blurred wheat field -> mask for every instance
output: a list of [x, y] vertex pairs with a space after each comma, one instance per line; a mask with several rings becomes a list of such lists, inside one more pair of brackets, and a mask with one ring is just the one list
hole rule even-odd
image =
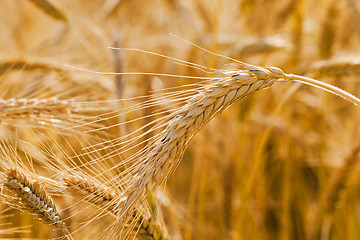
[[[356, 96], [360, 97], [360, 2], [353, 0], [276, 0], [271, 1], [259, 0], [92, 0], [2, 0], [0, 10], [0, 199], [0, 239], [273, 239], [360, 239], [359, 119], [359, 107], [327, 92], [292, 81], [272, 81], [261, 76], [274, 76], [270, 66], [279, 67], [286, 73], [309, 77], [338, 87]], [[211, 99], [197, 99], [196, 96], [219, 96], [219, 88], [232, 88], [233, 79], [254, 80], [239, 101], [231, 101], [230, 93], [213, 100], [215, 105], [222, 101], [224, 105], [217, 110], [199, 109]], [[209, 116], [208, 120], [199, 118], [188, 124], [175, 122], [182, 116], [195, 116], [197, 111], [203, 111], [202, 116]], [[248, 69], [241, 62], [265, 68]], [[198, 101], [207, 102], [197, 108], [189, 108]], [[174, 136], [184, 139], [171, 143]], [[186, 125], [185, 130], [170, 127]], [[172, 147], [167, 153], [162, 146]]]

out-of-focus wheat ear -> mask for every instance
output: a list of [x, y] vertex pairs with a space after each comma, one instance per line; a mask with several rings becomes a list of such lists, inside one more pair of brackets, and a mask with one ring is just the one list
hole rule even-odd
[[335, 171], [331, 177], [327, 185], [319, 206], [318, 212], [316, 215], [315, 228], [313, 231], [313, 239], [323, 239], [319, 237], [328, 235], [331, 228], [331, 217], [334, 211], [342, 207], [344, 197], [348, 183], [352, 173], [354, 172], [355, 167], [359, 162], [360, 145], [357, 145], [344, 160], [343, 166]]
[[204, 125], [233, 103], [258, 90], [269, 87], [280, 78], [286, 78], [282, 70], [272, 67], [266, 68], [260, 68], [247, 71], [243, 71], [231, 72], [231, 76], [215, 82], [205, 87], [182, 107], [168, 117], [168, 124], [162, 132], [158, 136], [155, 142], [146, 149], [145, 154], [140, 160], [142, 163], [135, 163], [135, 168], [138, 172], [129, 186], [125, 189], [124, 194], [127, 198], [125, 202], [120, 204], [118, 227], [123, 228], [124, 219], [126, 219], [141, 201], [145, 200], [148, 189], [149, 190], [157, 191], [167, 178], [176, 168], [180, 162], [185, 150], [192, 140]]
[[56, 72], [59, 74], [65, 75], [69, 73], [68, 72], [62, 65], [57, 64], [53, 62], [49, 59], [45, 59], [32, 57], [30, 58], [22, 57], [20, 58], [13, 58], [1, 59], [0, 62], [0, 75], [1, 75], [11, 70], [27, 70], [29, 71], [33, 70], [52, 71]]
[[67, 18], [65, 14], [59, 8], [55, 6], [48, 0], [28, 0], [31, 2], [41, 9], [44, 12], [53, 18], [57, 20], [61, 20], [62, 21], [67, 22]]
[[106, 108], [101, 107], [78, 103], [70, 100], [62, 100], [55, 98], [36, 99], [38, 98], [25, 98], [17, 99], [13, 98], [4, 100], [0, 99], [0, 118], [1, 122], [5, 122], [10, 123], [18, 119], [34, 119], [34, 116], [50, 116], [54, 119], [54, 116], [61, 117], [66, 121], [72, 121], [76, 118], [82, 118], [81, 114], [85, 112], [97, 112], [104, 111]]
[[26, 99], [26, 98], [19, 99], [11, 98], [12, 99], [2, 100], [0, 99], [0, 119], [11, 118], [15, 118], [21, 115], [35, 114], [44, 113], [56, 113], [54, 112], [70, 113], [74, 108], [75, 103], [67, 100], [60, 100], [56, 98], [39, 99], [35, 98]]
[[235, 52], [233, 56], [234, 58], [239, 57], [249, 56], [263, 53], [264, 54], [277, 51], [282, 50], [290, 49], [291, 44], [284, 39], [281, 38], [276, 36], [270, 36], [272, 37], [262, 38], [254, 38], [247, 41], [243, 44], [236, 47]]
[[113, 201], [116, 197], [116, 191], [101, 184], [80, 176], [67, 175], [63, 177], [63, 179], [69, 191], [70, 191], [76, 195], [83, 198], [85, 202], [91, 203], [99, 207], [111, 212], [116, 213], [116, 206], [117, 202]]
[[27, 177], [26, 174], [15, 168], [10, 168], [7, 174], [7, 179], [4, 183], [6, 187], [13, 191], [17, 196], [21, 202], [22, 208], [36, 217], [40, 221], [47, 224], [53, 225], [59, 228], [66, 230], [65, 224], [62, 220], [58, 211], [55, 204], [52, 199], [38, 181], [34, 181]]
[[335, 36], [335, 29], [336, 19], [338, 15], [338, 11], [339, 5], [338, 7], [337, 1], [329, 1], [329, 5], [327, 9], [325, 18], [321, 28], [321, 33], [319, 41], [319, 53], [321, 58], [323, 59], [327, 59], [331, 57], [333, 53], [333, 48]]
[[297, 2], [296, 0], [296, 5], [293, 17], [294, 17], [293, 21], [292, 32], [292, 42], [293, 50], [291, 55], [290, 53], [290, 69], [295, 69], [297, 66], [299, 62], [302, 57], [303, 45], [303, 40], [304, 36], [303, 32], [304, 10], [304, 1], [302, 0], [298, 0]]
[[351, 58], [347, 59], [335, 59], [325, 60], [314, 63], [310, 71], [311, 74], [316, 77], [323, 77], [327, 76], [334, 77], [352, 75], [360, 75], [360, 59], [358, 58]]

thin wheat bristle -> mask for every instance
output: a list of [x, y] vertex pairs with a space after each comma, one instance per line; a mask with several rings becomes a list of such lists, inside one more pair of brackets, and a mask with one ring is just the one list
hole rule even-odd
[[7, 179], [5, 183], [5, 186], [12, 190], [19, 198], [22, 204], [23, 204], [23, 208], [33, 215], [39, 220], [45, 223], [53, 225], [60, 228], [66, 228], [64, 223], [61, 218], [58, 212], [55, 204], [52, 199], [38, 181], [33, 181], [27, 177], [24, 173], [20, 171], [15, 168], [10, 168], [8, 172]]

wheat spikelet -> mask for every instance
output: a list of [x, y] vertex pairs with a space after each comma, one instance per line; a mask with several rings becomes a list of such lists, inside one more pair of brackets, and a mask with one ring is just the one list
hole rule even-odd
[[[70, 191], [83, 198], [85, 202], [91, 203], [101, 208], [116, 214], [118, 212], [116, 199], [117, 195], [115, 189], [112, 189], [83, 177], [71, 175], [67, 175], [63, 178], [66, 185]], [[136, 220], [134, 224], [132, 224], [134, 229], [136, 230], [136, 236], [141, 239], [163, 240], [168, 239], [166, 229], [157, 221], [154, 213], [153, 216], [149, 215], [141, 214], [137, 220], [135, 213], [134, 218]], [[154, 206], [156, 204], [156, 200], [153, 198], [149, 199], [150, 205]], [[120, 200], [124, 201], [125, 199]], [[155, 212], [156, 210], [151, 211]]]
[[52, 199], [47, 193], [38, 181], [33, 181], [28, 178], [24, 173], [20, 171], [15, 168], [10, 168], [8, 172], [7, 179], [5, 183], [5, 186], [12, 190], [19, 198], [23, 204], [23, 208], [36, 217], [36, 218], [44, 223], [53, 225], [59, 228], [66, 229], [66, 227], [60, 216], [58, 212], [55, 204]]

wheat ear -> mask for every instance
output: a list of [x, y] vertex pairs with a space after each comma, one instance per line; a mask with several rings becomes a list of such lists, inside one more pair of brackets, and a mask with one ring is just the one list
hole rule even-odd
[[[360, 106], [360, 99], [359, 99], [343, 90], [331, 85], [309, 78], [291, 74], [286, 74], [280, 69], [273, 67], [263, 68], [257, 67], [257, 69], [243, 71], [238, 71], [232, 76], [218, 80], [214, 80], [213, 83], [207, 86], [191, 99], [182, 107], [169, 116], [167, 126], [152, 144], [145, 150], [145, 154], [138, 161], [134, 163], [135, 175], [132, 182], [125, 189], [124, 194], [127, 198], [127, 202], [119, 202], [119, 207], [123, 208], [119, 212], [119, 222], [116, 226], [121, 227], [121, 222], [137, 204], [145, 199], [146, 194], [146, 189], [152, 189], [155, 191], [165, 182], [167, 177], [175, 170], [181, 159], [186, 148], [202, 127], [219, 113], [229, 106], [233, 103], [258, 90], [269, 87], [277, 80], [292, 81], [298, 81], [325, 90], [342, 97], [347, 100], [359, 106]], [[120, 232], [123, 230], [117, 229], [116, 232]]]
[[168, 117], [168, 125], [153, 144], [147, 149], [144, 157], [139, 165], [139, 170], [132, 182], [124, 192], [128, 198], [120, 213], [121, 216], [126, 216], [128, 211], [133, 207], [135, 202], [145, 197], [145, 189], [153, 189], [156, 191], [170, 173], [175, 170], [180, 161], [185, 149], [203, 126], [218, 114], [234, 102], [257, 90], [271, 86], [277, 79], [285, 77], [285, 74], [278, 68], [269, 67], [268, 69], [262, 68], [246, 71], [238, 71], [230, 77], [214, 81], [211, 85], [207, 86], [192, 98], [180, 109], [176, 111]]
[[358, 58], [354, 58], [350, 59], [336, 59], [326, 60], [320, 61], [314, 64], [310, 72], [311, 72], [312, 75], [320, 77], [325, 76], [338, 76], [351, 75], [351, 74], [355, 75], [359, 75], [360, 73], [360, 59]]
[[18, 58], [2, 59], [0, 61], [0, 75], [1, 75], [8, 72], [6, 71], [13, 70], [26, 70], [30, 71], [33, 70], [54, 71], [58, 73], [59, 74], [67, 74], [67, 71], [61, 65], [54, 63], [50, 63], [52, 62], [48, 59], [44, 59], [31, 57], [32, 58], [20, 57], [22, 58]]
[[28, 178], [24, 173], [20, 171], [15, 168], [10, 168], [7, 175], [7, 179], [5, 183], [5, 186], [10, 189], [18, 196], [22, 203], [25, 210], [26, 210], [33, 215], [39, 220], [45, 223], [53, 225], [59, 228], [66, 229], [65, 224], [62, 220], [58, 212], [55, 204], [52, 199], [47, 193], [38, 181], [33, 181]]
[[73, 108], [74, 110], [74, 103], [70, 101], [66, 100], [59, 100], [55, 98], [39, 99], [34, 98], [30, 99], [18, 99], [13, 98], [5, 100], [0, 100], [0, 118], [14, 118], [20, 115], [26, 115], [30, 113], [34, 114], [55, 112], [70, 113]]
[[[62, 178], [70, 191], [83, 198], [87, 202], [95, 205], [101, 208], [111, 212], [112, 212], [115, 216], [118, 210], [116, 207], [117, 205], [116, 199], [117, 195], [115, 190], [102, 185], [87, 179], [83, 177], [71, 175], [68, 175]], [[142, 215], [137, 219], [133, 228], [137, 231], [136, 234], [140, 239], [144, 239], [163, 240], [168, 239], [166, 230], [161, 224], [157, 223], [155, 214], [152, 216], [146, 216]], [[149, 202], [151, 206], [155, 206], [155, 199], [150, 197]], [[137, 213], [133, 216], [136, 217]], [[124, 201], [125, 199], [120, 200]], [[132, 221], [133, 219], [129, 220]]]

